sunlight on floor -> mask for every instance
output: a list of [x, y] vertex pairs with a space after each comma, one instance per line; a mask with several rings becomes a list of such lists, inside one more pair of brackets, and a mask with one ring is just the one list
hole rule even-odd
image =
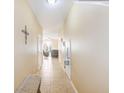
[[42, 72], [40, 73], [44, 73], [42, 77], [42, 79], [49, 79], [53, 74], [53, 69], [52, 58], [50, 57], [46, 58], [48, 57], [44, 57], [43, 59], [42, 70], [41, 69]]
[[61, 67], [59, 62], [58, 59], [58, 58], [45, 57], [44, 56], [43, 61], [41, 72], [41, 84], [40, 89], [41, 93], [75, 93], [73, 88], [70, 83], [70, 81], [66, 74]]

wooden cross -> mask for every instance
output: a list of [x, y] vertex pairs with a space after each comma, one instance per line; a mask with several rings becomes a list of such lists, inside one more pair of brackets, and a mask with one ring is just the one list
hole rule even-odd
[[22, 30], [22, 31], [25, 35], [25, 44], [27, 44], [27, 37], [29, 34], [27, 31], [27, 26], [25, 24], [25, 29]]

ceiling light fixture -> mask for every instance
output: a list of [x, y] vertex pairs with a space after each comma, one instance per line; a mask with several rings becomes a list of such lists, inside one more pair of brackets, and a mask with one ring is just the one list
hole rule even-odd
[[48, 3], [51, 5], [55, 4], [56, 0], [48, 0]]

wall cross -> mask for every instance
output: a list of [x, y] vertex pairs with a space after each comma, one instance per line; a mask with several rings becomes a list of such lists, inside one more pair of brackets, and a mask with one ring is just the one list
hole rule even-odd
[[27, 44], [27, 37], [29, 34], [27, 31], [27, 26], [25, 24], [25, 29], [22, 30], [22, 31], [25, 35], [25, 44]]

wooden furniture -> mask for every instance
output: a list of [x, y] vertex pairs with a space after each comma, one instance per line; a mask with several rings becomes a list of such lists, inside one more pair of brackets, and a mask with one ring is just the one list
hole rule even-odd
[[51, 56], [54, 57], [58, 58], [58, 50], [56, 49], [52, 49], [51, 52]]

